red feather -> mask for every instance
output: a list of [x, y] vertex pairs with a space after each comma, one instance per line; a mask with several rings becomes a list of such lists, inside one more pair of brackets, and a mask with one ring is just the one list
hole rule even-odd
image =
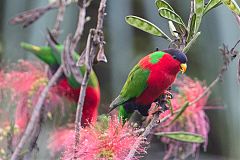
[[[100, 91], [99, 86], [94, 88], [95, 87], [88, 86], [86, 90], [86, 95], [84, 103], [83, 108], [82, 120], [81, 121], [83, 126], [85, 126], [87, 124], [96, 122], [98, 113], [98, 108], [100, 101]], [[59, 92], [61, 92], [62, 95], [67, 97], [69, 100], [74, 102], [77, 103], [78, 101], [80, 90], [80, 88], [72, 88], [69, 84], [66, 79], [61, 79], [58, 84]]]
[[176, 78], [176, 76], [180, 69], [180, 62], [172, 58], [172, 56], [168, 54], [165, 54], [158, 62], [154, 64], [150, 63], [150, 55], [142, 59], [139, 63], [139, 64], [141, 68], [150, 70], [150, 74], [147, 81], [147, 87], [144, 91], [140, 96], [136, 98], [135, 103], [140, 104], [146, 105], [150, 104], [155, 100], [173, 83]]

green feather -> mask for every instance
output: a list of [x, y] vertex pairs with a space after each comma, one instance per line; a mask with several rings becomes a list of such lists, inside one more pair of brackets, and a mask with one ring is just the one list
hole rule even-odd
[[[29, 51], [35, 55], [44, 62], [48, 64], [50, 67], [53, 66], [60, 65], [61, 63], [61, 54], [64, 48], [64, 46], [62, 45], [56, 45], [56, 49], [60, 52], [56, 53], [55, 54], [55, 50], [48, 46], [44, 46], [42, 47], [33, 45], [28, 43], [22, 42], [21, 45], [21, 47], [28, 51]], [[98, 84], [98, 80], [96, 75], [93, 70], [90, 74], [89, 83], [88, 81], [88, 86], [96, 87], [100, 86]], [[76, 88], [80, 87], [80, 85], [73, 76], [74, 75], [70, 75], [67, 79], [69, 83], [72, 87]], [[73, 54], [73, 58], [76, 62], [79, 58], [79, 54], [75, 52]], [[85, 66], [81, 66], [83, 67], [80, 67], [80, 71], [82, 74], [83, 75], [86, 70]]]
[[110, 111], [117, 107], [118, 106], [120, 106], [119, 113], [119, 119], [120, 117], [123, 121], [124, 124], [126, 120], [129, 119], [132, 113], [127, 112], [124, 107], [124, 103], [125, 103], [131, 99], [135, 98], [141, 95], [142, 92], [146, 89], [147, 85], [147, 80], [150, 73], [150, 71], [146, 69], [143, 69], [137, 64], [131, 71], [128, 76], [127, 80], [121, 91], [119, 96], [110, 104]]
[[120, 96], [126, 101], [136, 97], [140, 96], [142, 92], [146, 89], [147, 85], [147, 80], [149, 76], [150, 72], [148, 69], [143, 69], [137, 64], [132, 70], [129, 75], [126, 82], [123, 87], [120, 93]]
[[125, 123], [131, 116], [133, 112], [127, 112], [122, 104], [121, 106], [120, 104], [118, 116], [120, 120], [121, 120], [124, 125]]
[[[119, 106], [120, 106], [119, 111], [119, 119], [120, 117], [123, 121], [124, 124], [125, 122], [125, 121], [129, 119], [132, 114], [132, 111], [131, 113], [126, 111], [124, 107], [124, 103], [125, 103], [132, 99], [139, 97], [147, 87], [147, 80], [149, 76], [150, 72], [148, 69], [144, 69], [138, 64], [134, 66], [134, 67], [129, 74], [127, 79], [121, 91], [119, 96], [110, 104], [110, 111]], [[162, 58], [165, 53], [166, 52], [161, 51], [157, 51], [149, 55], [150, 59], [149, 63], [152, 64], [156, 64]]]
[[150, 56], [150, 62], [151, 64], [155, 64], [159, 62], [159, 61], [163, 56], [165, 53], [166, 52], [159, 51], [155, 52], [154, 52], [148, 56]]
[[46, 46], [47, 47], [41, 47], [33, 45], [28, 43], [23, 42], [19, 45], [26, 50], [31, 52], [32, 53], [44, 62], [51, 66], [56, 65], [58, 64], [56, 59], [52, 53], [52, 49], [51, 48]]

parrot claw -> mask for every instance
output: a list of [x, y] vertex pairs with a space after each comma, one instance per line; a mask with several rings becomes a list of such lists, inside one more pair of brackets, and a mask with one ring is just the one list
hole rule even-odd
[[157, 112], [162, 112], [162, 113], [169, 109], [170, 108], [166, 105], [170, 99], [173, 99], [173, 96], [171, 92], [170, 93], [171, 88], [169, 86], [169, 89], [163, 94], [161, 96], [155, 100], [156, 106], [158, 106], [157, 109], [152, 113], [155, 114]]
[[152, 115], [156, 114], [158, 112], [162, 113], [166, 111], [167, 109], [168, 111], [168, 107], [166, 105], [167, 101], [165, 100], [161, 100], [161, 102], [159, 101], [155, 102], [156, 106], [154, 108], [152, 112]]
[[165, 97], [164, 98], [168, 100], [173, 99], [173, 96], [171, 92], [169, 91], [171, 90], [166, 90], [168, 91], [165, 91], [164, 95]]

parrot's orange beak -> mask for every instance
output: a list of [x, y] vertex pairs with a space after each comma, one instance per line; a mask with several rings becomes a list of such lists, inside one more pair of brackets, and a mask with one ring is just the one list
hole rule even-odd
[[187, 64], [186, 63], [182, 63], [180, 66], [180, 70], [182, 73], [183, 74], [187, 69]]

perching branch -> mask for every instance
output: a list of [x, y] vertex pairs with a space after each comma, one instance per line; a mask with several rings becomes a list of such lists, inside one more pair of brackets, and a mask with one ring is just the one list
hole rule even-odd
[[[101, 0], [99, 7], [98, 14], [98, 19], [96, 29], [90, 29], [87, 41], [85, 52], [83, 60], [84, 58], [84, 63], [86, 64], [82, 64], [78, 62], [77, 64], [84, 65], [86, 66], [86, 69], [83, 80], [82, 80], [77, 109], [75, 123], [75, 135], [74, 154], [74, 159], [77, 159], [76, 155], [78, 144], [79, 146], [79, 141], [81, 125], [82, 112], [86, 91], [87, 84], [89, 79], [89, 76], [91, 72], [94, 59], [96, 57], [98, 48], [103, 42], [103, 31], [102, 33], [103, 25], [103, 21], [105, 13], [106, 3], [107, 0]], [[86, 5], [79, 2], [79, 6], [82, 7]], [[74, 43], [72, 46], [76, 45], [74, 39], [73, 39], [72, 43]], [[75, 39], [78, 39], [78, 35], [74, 35]], [[82, 2], [86, 2], [87, 1], [83, 0]], [[76, 32], [77, 33], [78, 29]]]
[[154, 127], [156, 127], [158, 123], [157, 123], [159, 118], [160, 112], [158, 112], [155, 114], [154, 115], [152, 119], [146, 128], [144, 132], [140, 135], [142, 138], [139, 137], [137, 141], [133, 144], [132, 148], [129, 153], [125, 159], [126, 160], [131, 160], [134, 156], [136, 152], [138, 147], [141, 143], [141, 139], [144, 138], [142, 139], [146, 139], [148, 135], [150, 135], [152, 130], [153, 130]]
[[60, 66], [56, 73], [53, 76], [48, 83], [48, 84], [41, 93], [39, 98], [35, 106], [30, 120], [19, 143], [18, 144], [11, 158], [11, 160], [18, 160], [20, 157], [20, 153], [22, 150], [24, 146], [27, 142], [32, 140], [32, 138], [35, 138], [31, 136], [31, 135], [33, 131], [34, 127], [38, 122], [40, 118], [40, 113], [42, 109], [43, 104], [48, 93], [50, 89], [55, 83], [61, 75], [62, 73], [62, 66]]

